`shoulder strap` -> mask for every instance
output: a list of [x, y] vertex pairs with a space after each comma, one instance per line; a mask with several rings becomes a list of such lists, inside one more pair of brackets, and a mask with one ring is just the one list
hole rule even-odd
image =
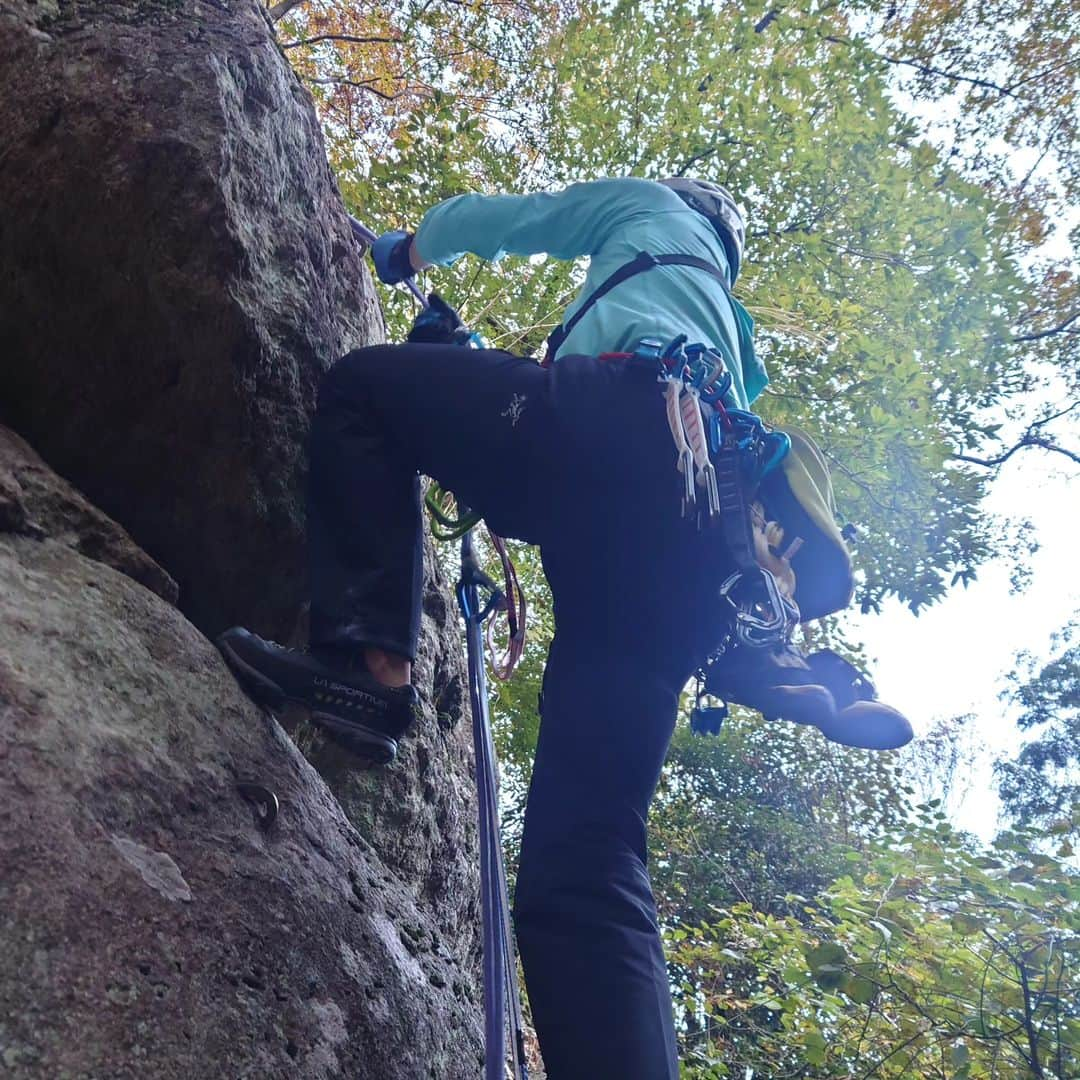
[[630, 278], [657, 266], [672, 265], [690, 266], [707, 272], [719, 282], [729, 296], [730, 290], [725, 273], [716, 266], [706, 260], [691, 255], [671, 254], [655, 256], [643, 250], [632, 260], [620, 267], [589, 295], [585, 302], [568, 321], [556, 328], [547, 340], [547, 363], [552, 362], [558, 350], [580, 320], [597, 301], [617, 286]]

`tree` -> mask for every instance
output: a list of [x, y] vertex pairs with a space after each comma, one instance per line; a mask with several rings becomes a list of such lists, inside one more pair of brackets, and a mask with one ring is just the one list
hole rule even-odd
[[[487, 0], [483, 4], [458, 0], [407, 0], [399, 4], [285, 0], [270, 10], [277, 19], [281, 46], [311, 91], [325, 126], [331, 163], [342, 178], [366, 174], [379, 163], [396, 163], [423, 136], [425, 125], [456, 124], [512, 126], [519, 135], [528, 131], [523, 103], [527, 103], [532, 61], [548, 27], [559, 22], [558, 5], [537, 0]], [[450, 182], [473, 178], [468, 170], [456, 171], [452, 160], [444, 159], [436, 169], [418, 178], [427, 190], [418, 197], [430, 200], [441, 175]]]
[[1065, 379], [1072, 397], [1064, 403], [1035, 401], [1023, 410], [1023, 420], [986, 431], [986, 446], [980, 453], [957, 455], [962, 460], [995, 468], [1021, 449], [1032, 447], [1064, 455], [1075, 464], [1080, 457], [1064, 435], [1063, 419], [1080, 405], [1080, 289], [1077, 281], [1075, 252], [1080, 245], [1080, 143], [1075, 102], [1080, 83], [1080, 39], [1076, 0], [1042, 0], [1035, 4], [1006, 1], [919, 4], [875, 1], [850, 5], [864, 30], [858, 47], [869, 48], [891, 69], [892, 79], [928, 120], [934, 139], [960, 168], [1010, 209], [1018, 251], [1026, 260], [1035, 289], [1011, 330], [1013, 343], [1030, 350], [1028, 362]]
[[[849, 866], [848, 853], [905, 820], [906, 795], [896, 755], [851, 751], [827, 742], [818, 732], [783, 722], [743, 716], [738, 712], [725, 722], [719, 737], [699, 737], [684, 727], [677, 732], [650, 815], [650, 864], [660, 920], [672, 942], [683, 941], [699, 927], [714, 924], [718, 912], [735, 909], [770, 916], [799, 916], [807, 898], [816, 896]], [[678, 1027], [688, 1048], [708, 1042], [708, 1028], [699, 1006], [709, 981], [698, 965], [682, 963], [676, 951], [668, 962], [676, 995]], [[757, 992], [759, 972], [750, 965], [726, 971], [725, 990], [733, 999], [748, 1000]]]
[[768, 722], [737, 709], [717, 737], [697, 737], [684, 726], [676, 735], [650, 817], [652, 871], [663, 917], [673, 925], [707, 921], [713, 908], [744, 901], [758, 910], [777, 913], [790, 911], [789, 894], [813, 895], [829, 883], [845, 866], [845, 852], [905, 820], [907, 795], [898, 769], [899, 755], [852, 751], [826, 741], [817, 731], [782, 721]]
[[1061, 651], [1036, 672], [1036, 662], [1030, 653], [1021, 654], [1006, 697], [1022, 709], [1017, 722], [1020, 729], [1033, 733], [1015, 758], [996, 764], [1000, 795], [1007, 813], [1018, 825], [1047, 830], [1059, 840], [1062, 855], [1072, 855], [1074, 842], [1080, 835], [1080, 654], [1080, 643], [1074, 640], [1080, 623], [1075, 621], [1054, 637]]
[[[464, 190], [529, 190], [604, 175], [700, 174], [738, 188], [751, 208], [750, 249], [738, 292], [754, 313], [773, 383], [759, 405], [768, 420], [799, 423], [818, 436], [834, 464], [842, 512], [861, 525], [859, 600], [870, 609], [892, 592], [918, 610], [970, 576], [1009, 539], [980, 509], [990, 466], [1013, 451], [1005, 415], [1023, 413], [1019, 444], [1055, 446], [1058, 418], [1022, 412], [1043, 365], [1076, 384], [1079, 290], [1074, 264], [1040, 252], [1062, 206], [1076, 206], [1073, 93], [1076, 73], [1067, 2], [995, 8], [1001, 30], [981, 23], [986, 4], [732, 4], [587, 0], [573, 5], [485, 7], [439, 0], [348, 15], [352, 38], [387, 37], [383, 42], [317, 40], [345, 9], [311, 6], [290, 12], [291, 54], [318, 94], [345, 198], [372, 228], [414, 225], [431, 202]], [[1076, 1072], [1076, 901], [1076, 879], [1010, 840], [989, 856], [974, 854], [933, 815], [909, 828], [902, 784], [891, 761], [838, 754], [809, 732], [737, 719], [718, 742], [678, 740], [653, 814], [654, 869], [687, 1043], [687, 1069], [695, 1076], [911, 1077], [1065, 1076]], [[498, 346], [536, 353], [581, 276], [573, 267], [542, 259], [483, 266], [464, 258], [437, 285]], [[499, 688], [498, 729], [512, 844], [528, 779], [540, 666], [551, 617], [534, 556], [521, 551], [537, 631], [518, 682]], [[390, 332], [400, 335], [413, 315], [409, 300], [399, 291], [387, 293]], [[1011, 152], [1030, 144], [1043, 163], [1018, 177]], [[1069, 177], [1056, 187], [1039, 172], [1051, 161], [1068, 161]], [[946, 117], [958, 117], [949, 132], [925, 119], [930, 106]], [[895, 94], [908, 72], [914, 107]]]
[[982, 753], [973, 713], [959, 716], [935, 719], [931, 726], [903, 750], [901, 770], [909, 778], [916, 802], [929, 802], [937, 798], [947, 813], [957, 811], [971, 791], [975, 778], [975, 767]]
[[1030, 852], [1031, 835], [1007, 835], [987, 853], [969, 851], [932, 805], [926, 805], [916, 826], [866, 856], [854, 851], [851, 874], [839, 878], [818, 901], [805, 903], [798, 915], [773, 916], [737, 904], [707, 926], [684, 928], [672, 935], [672, 959], [697, 978], [684, 987], [700, 1020], [698, 1039], [686, 1050], [687, 1075], [697, 1080], [753, 1075], [857, 1080], [1018, 1080], [1025, 1077], [1064, 1080], [1080, 1068], [1080, 880], [1054, 859]]

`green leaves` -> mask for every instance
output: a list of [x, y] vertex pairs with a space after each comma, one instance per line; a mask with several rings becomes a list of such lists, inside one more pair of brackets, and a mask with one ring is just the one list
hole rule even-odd
[[[999, 440], [1032, 384], [1031, 357], [1079, 371], [1080, 335], [1050, 333], [1080, 302], [1074, 267], [1031, 258], [1060, 190], [1012, 175], [988, 134], [1065, 163], [1063, 189], [1076, 194], [1075, 118], [1067, 116], [1076, 42], [1065, 39], [1070, 0], [1004, 3], [793, 5], [585, 0], [569, 7], [422, 2], [341, 14], [343, 27], [395, 39], [368, 56], [307, 46], [290, 52], [305, 76], [350, 75], [361, 87], [313, 83], [346, 202], [371, 228], [415, 227], [429, 204], [464, 191], [532, 190], [603, 175], [703, 175], [736, 189], [752, 211], [746, 263], [737, 291], [754, 313], [773, 382], [757, 405], [768, 420], [807, 427], [830, 457], [843, 516], [859, 525], [860, 604], [869, 611], [893, 593], [917, 611], [973, 578], [979, 565], [1009, 540], [983, 512], [984, 474], [956, 458]], [[992, 850], [971, 853], [932, 804], [909, 813], [891, 757], [840, 753], [811, 732], [734, 717], [713, 742], [677, 737], [652, 815], [652, 871], [679, 1001], [688, 1079], [743, 1075], [942, 1080], [1030, 1075], [1030, 1028], [1046, 1071], [1079, 1076], [1080, 1024], [1062, 1003], [1078, 999], [1077, 883], [1054, 857], [1033, 858], [1034, 835], [1008, 837]], [[469, 257], [436, 274], [439, 290], [499, 347], [535, 354], [580, 281], [580, 269], [553, 260], [482, 265]], [[1055, 770], [1076, 761], [1075, 700], [1066, 653], [1022, 691], [1025, 721], [1039, 734], [999, 778], [1020, 821], [1055, 826], [1053, 846], [1067, 859], [1078, 834], [1075, 793]], [[493, 690], [510, 854], [517, 839], [537, 731], [535, 703], [552, 614], [535, 551], [514, 550], [532, 605], [531, 643], [517, 680]], [[898, 106], [890, 82], [903, 69], [920, 99], [950, 103], [939, 112], [959, 137], [948, 146], [932, 141], [926, 120]], [[1005, 96], [965, 82], [952, 102], [940, 76], [917, 70], [931, 57], [973, 80], [1000, 64], [1024, 80]], [[383, 293], [390, 337], [402, 336], [414, 312], [401, 290]], [[323, 8], [295, 21], [289, 33], [333, 29]], [[1050, 116], [1063, 134], [1038, 143]]]
[[984, 930], [986, 925], [984, 920], [972, 915], [961, 912], [953, 915], [950, 921], [951, 928], [960, 936], [966, 936], [978, 933]]
[[805, 951], [806, 961], [817, 985], [826, 990], [836, 989], [842, 986], [845, 980], [845, 970], [848, 959], [846, 952], [841, 946], [833, 942], [814, 947]]
[[824, 1065], [828, 1057], [826, 1040], [820, 1031], [810, 1029], [805, 1035], [803, 1041], [803, 1056], [807, 1063], [813, 1066]]
[[[1008, 872], [1025, 849], [1024, 837], [1009, 837], [986, 857], [970, 853], [956, 837], [919, 825], [902, 842], [898, 837], [867, 852], [860, 873], [838, 879], [816, 905], [804, 905], [796, 916], [767, 916], [737, 905], [723, 930], [699, 929], [694, 968], [702, 982], [708, 982], [710, 950], [737, 933], [756, 984], [767, 986], [770, 999], [784, 1003], [780, 1031], [759, 1024], [738, 1033], [739, 1004], [729, 996], [715, 1005], [725, 1019], [730, 1061], [765, 1075], [779, 1075], [795, 1051], [815, 1077], [872, 1076], [881, 1080], [908, 1080], [913, 1077], [1033, 1077], [1032, 1060], [1040, 1062], [1045, 1075], [1075, 1076], [1080, 1070], [1080, 1028], [1071, 1017], [1072, 1004], [1080, 995], [1080, 880], [1049, 855], [1022, 856], [1026, 881], [1013, 883]], [[793, 951], [802, 958], [802, 969], [790, 962]], [[927, 806], [928, 825], [933, 826], [933, 808]]]

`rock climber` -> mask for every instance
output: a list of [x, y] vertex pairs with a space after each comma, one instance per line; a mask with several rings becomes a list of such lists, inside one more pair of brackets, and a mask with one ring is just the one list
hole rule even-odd
[[[456, 196], [429, 210], [414, 234], [398, 231], [381, 236], [372, 251], [383, 282], [400, 283], [430, 264], [448, 266], [468, 251], [493, 262], [508, 254], [591, 260], [585, 280], [554, 340], [549, 366], [499, 350], [417, 342], [353, 350], [324, 377], [311, 433], [308, 510], [311, 616], [309, 651], [289, 650], [236, 627], [219, 639], [223, 654], [252, 695], [272, 707], [289, 698], [310, 707], [314, 721], [361, 752], [390, 760], [418, 705], [411, 678], [421, 616], [422, 526], [419, 474], [430, 475], [502, 535], [538, 544], [554, 603], [555, 632], [544, 673], [539, 737], [520, 852], [514, 918], [533, 1017], [549, 1077], [661, 1080], [679, 1075], [669, 985], [646, 861], [646, 818], [676, 720], [680, 692], [721, 638], [727, 616], [715, 594], [732, 567], [723, 542], [684, 515], [686, 493], [673, 466], [672, 432], [655, 366], [634, 361], [642, 341], [681, 341], [714, 358], [725, 373], [725, 403], [745, 411], [768, 382], [752, 343], [752, 319], [731, 294], [743, 256], [745, 217], [728, 190], [705, 180], [620, 178], [576, 184], [556, 193]], [[782, 713], [783, 691], [772, 685], [767, 706]], [[644, 251], [652, 260], [617, 278]], [[732, 698], [757, 704], [752, 686]]]

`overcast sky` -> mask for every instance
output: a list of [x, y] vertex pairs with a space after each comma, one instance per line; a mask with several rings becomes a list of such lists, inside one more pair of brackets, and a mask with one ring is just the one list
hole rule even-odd
[[1051, 633], [1062, 628], [1080, 608], [1080, 575], [1077, 571], [1076, 532], [1079, 523], [1076, 467], [1062, 457], [1025, 449], [1004, 465], [986, 504], [996, 515], [1031, 518], [1041, 547], [1032, 560], [1032, 582], [1021, 594], [1010, 594], [1011, 559], [987, 564], [968, 588], [955, 587], [944, 601], [916, 617], [895, 600], [884, 607], [883, 614], [851, 617], [874, 660], [872, 671], [881, 699], [901, 709], [912, 719], [917, 733], [925, 732], [936, 717], [975, 713], [975, 735], [986, 751], [966, 797], [954, 815], [955, 824], [988, 839], [993, 835], [997, 809], [990, 764], [994, 756], [1014, 753], [1021, 735], [1015, 725], [1015, 713], [997, 698], [1007, 672], [1013, 669], [1016, 652], [1024, 648], [1048, 659]]

